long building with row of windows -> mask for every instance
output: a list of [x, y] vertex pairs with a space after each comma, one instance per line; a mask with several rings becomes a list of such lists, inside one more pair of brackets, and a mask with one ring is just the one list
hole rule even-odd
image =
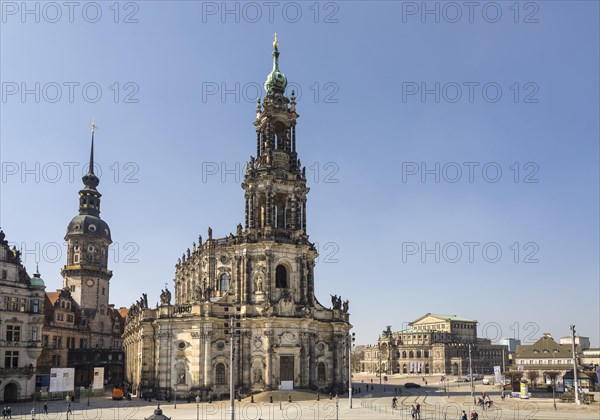
[[453, 315], [443, 315], [429, 313], [409, 323], [406, 329], [394, 333], [389, 325], [379, 337], [377, 345], [370, 346], [365, 349], [361, 367], [364, 372], [391, 374], [415, 374], [422, 375], [435, 374], [456, 376], [469, 374], [469, 352], [471, 357], [473, 373], [493, 373], [494, 366], [502, 366], [506, 363], [508, 355], [507, 346], [491, 344], [490, 340], [477, 337], [477, 321], [463, 318]]

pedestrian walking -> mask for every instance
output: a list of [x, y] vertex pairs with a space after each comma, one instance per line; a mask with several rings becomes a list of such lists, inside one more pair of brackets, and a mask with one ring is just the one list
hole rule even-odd
[[72, 414], [71, 403], [69, 402], [67, 406], [67, 414]]
[[31, 410], [31, 412], [32, 420], [35, 420], [35, 408], [34, 406]]
[[466, 412], [463, 409], [462, 414], [460, 420], [468, 420]]
[[420, 403], [417, 403], [416, 408], [416, 418], [418, 419], [422, 418], [420, 416], [420, 410], [421, 408]]
[[6, 407], [5, 405], [2, 409], [2, 413], [3, 419], [6, 419], [7, 417]]
[[44, 403], [43, 407], [44, 415], [47, 416], [48, 414], [48, 407], [47, 403]]
[[9, 419], [12, 419], [12, 409], [9, 404], [9, 406], [7, 408], [7, 415]]
[[417, 412], [415, 407], [413, 404], [411, 407], [411, 417], [412, 419], [416, 419]]

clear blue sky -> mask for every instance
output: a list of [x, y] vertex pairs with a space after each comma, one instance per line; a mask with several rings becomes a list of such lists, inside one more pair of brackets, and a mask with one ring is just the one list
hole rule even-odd
[[[66, 260], [62, 243], [68, 222], [77, 213], [81, 171], [89, 152], [89, 127], [93, 117], [98, 125], [96, 156], [101, 169], [102, 217], [110, 224], [115, 245], [112, 259], [111, 302], [126, 307], [144, 292], [155, 302], [165, 282], [172, 284], [176, 259], [211, 225], [216, 236], [227, 236], [243, 218], [243, 193], [237, 176], [221, 170], [240, 168], [255, 150], [254, 119], [256, 89], [271, 69], [272, 33], [280, 33], [280, 68], [299, 89], [298, 149], [309, 178], [308, 232], [321, 254], [316, 273], [317, 297], [328, 306], [330, 293], [348, 298], [358, 343], [373, 343], [388, 323], [396, 329], [428, 312], [454, 314], [480, 321], [480, 336], [534, 338], [547, 331], [558, 337], [568, 334], [570, 323], [599, 346], [599, 7], [596, 1], [563, 1], [515, 2], [477, 3], [472, 10], [429, 1], [424, 15], [423, 2], [378, 1], [279, 2], [270, 13], [268, 4], [227, 2], [228, 15], [220, 2], [121, 2], [118, 16], [112, 2], [99, 2], [101, 15], [92, 3], [81, 2], [72, 10], [31, 2], [28, 15], [20, 2], [2, 2], [1, 39], [1, 150], [2, 170], [0, 223], [10, 241], [22, 245], [28, 272], [34, 272], [36, 258], [49, 291], [61, 287], [60, 269]], [[433, 249], [439, 243], [439, 261], [422, 249]], [[499, 261], [491, 263], [498, 248], [503, 252]], [[69, 167], [75, 164], [75, 178], [69, 180]], [[422, 169], [434, 170], [422, 180]]]

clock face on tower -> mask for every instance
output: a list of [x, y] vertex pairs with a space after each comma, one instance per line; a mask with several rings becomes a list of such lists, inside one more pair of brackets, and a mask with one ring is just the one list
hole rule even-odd
[[88, 279], [87, 281], [86, 279], [86, 284], [88, 287], [92, 287], [94, 285], [94, 281], [92, 279]]

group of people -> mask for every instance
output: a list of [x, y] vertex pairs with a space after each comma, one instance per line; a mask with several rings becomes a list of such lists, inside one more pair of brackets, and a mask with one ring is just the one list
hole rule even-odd
[[9, 404], [8, 406], [4, 406], [2, 410], [3, 419], [12, 419], [12, 409]]
[[[416, 406], [412, 405], [410, 410], [411, 418], [414, 419], [421, 419], [421, 407], [420, 403], [417, 403]], [[397, 409], [398, 400], [396, 396], [394, 396], [392, 400], [392, 409]]]
[[[471, 413], [470, 418], [472, 420], [478, 420], [478, 414], [474, 409]], [[465, 411], [463, 409], [462, 414], [460, 420], [469, 420]]]
[[[46, 416], [48, 416], [48, 407], [47, 403], [44, 403], [43, 406], [43, 414]], [[35, 420], [36, 411], [34, 406], [31, 410], [31, 414], [32, 420]], [[68, 413], [72, 413], [71, 408], [70, 401], [68, 404], [67, 410]]]
[[482, 407], [485, 411], [486, 408], [491, 408], [493, 403], [490, 397], [486, 392], [482, 392], [480, 397], [478, 397], [478, 406]]
[[413, 419], [420, 419], [421, 417], [421, 407], [419, 403], [417, 403], [416, 406], [414, 405], [411, 406], [411, 411], [410, 411], [412, 420]]

